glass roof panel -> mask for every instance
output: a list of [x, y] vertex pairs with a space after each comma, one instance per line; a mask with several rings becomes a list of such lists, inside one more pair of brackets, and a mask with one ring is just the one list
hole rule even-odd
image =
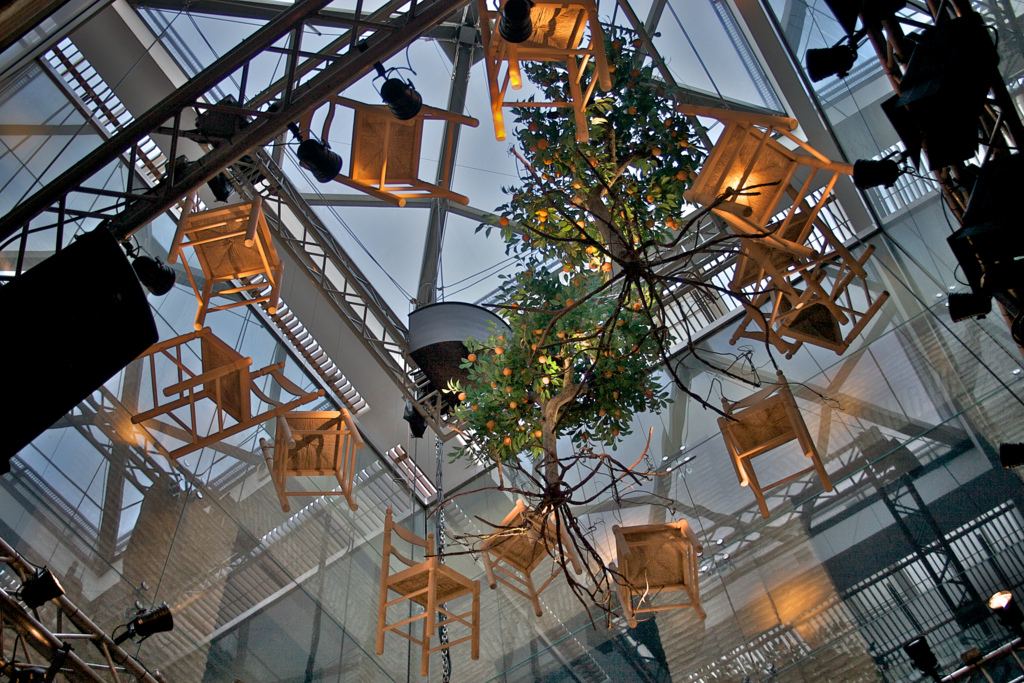
[[718, 0], [692, 0], [683, 2], [668, 0], [657, 27], [651, 30], [655, 44], [679, 84], [694, 88], [720, 97], [780, 111], [781, 105], [735, 18], [727, 4]]

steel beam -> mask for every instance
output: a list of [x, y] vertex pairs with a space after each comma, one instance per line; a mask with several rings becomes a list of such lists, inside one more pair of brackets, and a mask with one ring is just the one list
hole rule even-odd
[[[431, 205], [421, 267], [419, 283], [416, 292], [416, 306], [420, 307], [436, 301], [439, 268], [445, 227], [450, 203], [447, 199], [434, 197], [431, 201]], [[470, 71], [479, 42], [479, 33], [475, 27], [476, 12], [471, 6], [467, 11], [452, 57], [454, 64], [448, 106], [449, 111], [462, 113], [465, 107]], [[440, 185], [444, 183], [446, 189], [450, 189], [454, 174], [461, 124], [446, 120], [441, 146], [435, 184]], [[463, 38], [462, 32], [468, 34]]]
[[[176, 178], [172, 168], [154, 201], [136, 202], [111, 219], [109, 226], [116, 237], [123, 239], [176, 204], [182, 196], [194, 191], [244, 154], [276, 137], [291, 123], [315, 108], [327, 98], [346, 88], [371, 70], [374, 63], [394, 55], [427, 29], [438, 25], [469, 0], [434, 0], [413, 5], [409, 14], [395, 16], [388, 22], [394, 30], [374, 32], [367, 40], [369, 51], [351, 50], [326, 62], [319, 58], [291, 64], [291, 72], [283, 87], [280, 81], [249, 103], [276, 100], [283, 88], [284, 94], [275, 113], [264, 113], [227, 143], [207, 153]], [[31, 220], [80, 187], [95, 173], [172, 120], [178, 133], [182, 114], [188, 109], [203, 104], [203, 97], [208, 91], [289, 33], [298, 30], [326, 4], [328, 0], [305, 0], [282, 14], [126, 127], [122, 132], [112, 138], [0, 220], [0, 240], [29, 225]], [[299, 80], [318, 67], [320, 72], [300, 84]], [[174, 156], [176, 139], [172, 139], [170, 156]]]

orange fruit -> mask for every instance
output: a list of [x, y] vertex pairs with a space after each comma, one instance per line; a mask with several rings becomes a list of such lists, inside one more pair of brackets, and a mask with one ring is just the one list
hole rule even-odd
[[563, 332], [559, 332], [555, 335], [560, 339], [564, 339], [565, 337], [565, 333]]
[[619, 397], [619, 393], [618, 391], [614, 391], [613, 393], [613, 397], [614, 399], [618, 399]]
[[511, 401], [509, 404], [510, 409], [515, 409], [518, 407], [518, 403], [515, 401]]
[[504, 352], [503, 348], [499, 346], [494, 348], [494, 352], [496, 355], [500, 355]]
[[538, 358], [538, 362], [543, 363], [545, 363], [547, 359], [545, 355], [544, 357], [543, 355]]
[[602, 417], [606, 415], [606, 411], [604, 408], [600, 408], [598, 413], [600, 417], [601, 416]]
[[495, 428], [496, 424], [494, 420], [491, 420], [486, 423], [486, 425], [489, 430], [493, 430]]
[[499, 224], [504, 227], [509, 225], [510, 222], [508, 218], [503, 216], [499, 220]]
[[688, 177], [688, 173], [684, 170], [681, 170], [676, 173], [676, 178], [681, 181], [685, 181]]
[[655, 156], [661, 156], [662, 152], [661, 148], [659, 147], [654, 147], [652, 150], [652, 154]]
[[606, 272], [610, 272], [612, 269], [611, 263], [607, 262], [605, 262], [602, 266], [602, 271]]
[[467, 356], [467, 360], [470, 362], [475, 362], [477, 358], [476, 354], [471, 353]]
[[566, 302], [566, 307], [572, 307], [574, 304], [575, 303], [573, 299], [568, 299]]
[[643, 43], [642, 39], [638, 38], [632, 41], [632, 46], [636, 48], [642, 47]]
[[543, 437], [543, 431], [541, 430], [536, 430], [534, 433], [535, 438], [539, 439]]
[[463, 402], [461, 401], [465, 401], [467, 397], [466, 393], [463, 392], [458, 394], [458, 401]]
[[506, 436], [503, 440], [503, 444], [506, 446], [511, 446], [512, 442], [512, 441], [511, 437]]
[[548, 141], [546, 139], [542, 139], [537, 142], [537, 147], [541, 150], [547, 149], [548, 145]]
[[505, 386], [505, 393], [510, 394], [511, 394], [512, 390], [512, 388], [511, 386], [507, 386], [506, 388]]
[[497, 388], [498, 386], [497, 382], [492, 382], [491, 385], [492, 388]]
[[504, 368], [503, 373], [504, 376], [511, 376], [512, 372], [513, 371], [509, 368]]
[[550, 379], [546, 376], [542, 378], [542, 384], [547, 385], [550, 383]]
[[535, 122], [533, 122], [529, 124], [529, 130], [533, 132], [536, 132], [539, 128], [538, 124]]
[[612, 431], [612, 435], [614, 436], [618, 436], [619, 432], [619, 430], [617, 429], [613, 429]]

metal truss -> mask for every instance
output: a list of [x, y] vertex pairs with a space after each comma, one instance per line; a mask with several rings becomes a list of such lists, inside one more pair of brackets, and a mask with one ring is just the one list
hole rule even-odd
[[[990, 82], [989, 98], [980, 119], [980, 125], [986, 139], [986, 162], [996, 149], [1001, 152], [1019, 148], [1024, 142], [1024, 126], [998, 69], [994, 67], [987, 73], [978, 73], [976, 78]], [[901, 83], [904, 73], [904, 67], [913, 49], [913, 43], [904, 35], [899, 17], [879, 21], [861, 14], [861, 21], [895, 92], [902, 95]], [[939, 183], [944, 198], [957, 220], [961, 222], [970, 196], [972, 185], [965, 173], [964, 165], [959, 163], [951, 166], [933, 169], [933, 174]], [[969, 0], [943, 0], [939, 2], [929, 1], [928, 6], [932, 21], [937, 23], [959, 17], [979, 15]], [[1005, 23], [1000, 13], [992, 8], [999, 8], [998, 0], [988, 0], [981, 8], [988, 9], [989, 19], [1000, 23], [1000, 29], [1007, 28], [1016, 39], [1021, 31], [1014, 22]]]
[[[146, 683], [165, 683], [159, 674], [152, 674], [137, 660], [129, 655], [64, 595], [55, 599], [58, 609], [56, 616], [56, 632], [51, 631], [40, 619], [39, 610], [30, 611], [8, 594], [6, 590], [0, 589], [0, 628], [14, 630], [23, 642], [48, 662], [46, 680], [51, 682], [58, 673], [71, 681], [85, 681], [91, 683], [122, 682], [122, 676]], [[22, 579], [35, 575], [36, 569], [0, 538], [0, 560], [11, 568]], [[71, 642], [92, 642], [102, 655], [105, 663], [88, 663], [72, 650]], [[27, 648], [23, 647], [20, 664], [35, 665]], [[11, 666], [18, 657], [16, 640], [9, 658], [4, 663]], [[75, 628], [76, 632], [64, 632], [65, 621]], [[0, 659], [7, 657], [6, 651], [0, 651]]]
[[[143, 143], [152, 136], [170, 135], [168, 158], [174, 159], [185, 134], [181, 124], [191, 118], [192, 110], [217, 111], [252, 119], [239, 133], [217, 144], [183, 170], [170, 165], [161, 184], [142, 196], [129, 189], [112, 208], [121, 210], [107, 219], [108, 228], [122, 240], [178, 203], [181, 197], [196, 190], [233, 162], [281, 134], [289, 125], [372, 70], [373, 64], [394, 55], [423, 32], [439, 24], [469, 0], [426, 0], [410, 3], [392, 2], [363, 19], [357, 11], [352, 30], [318, 54], [301, 51], [303, 25], [327, 5], [327, 0], [305, 0], [289, 8], [171, 94], [0, 220], [0, 240], [28, 227], [43, 212], [56, 211], [59, 223], [68, 219], [67, 199], [76, 194], [101, 195], [110, 193], [88, 185], [90, 180], [102, 169], [123, 155], [134, 161], [139, 158]], [[282, 51], [274, 45], [290, 35], [285, 76], [252, 99], [244, 99], [251, 63], [261, 55]], [[234, 74], [241, 80], [242, 106], [227, 107], [210, 104], [212, 90]], [[361, 42], [369, 48], [365, 52], [354, 48]], [[258, 108], [273, 102], [275, 107]]]

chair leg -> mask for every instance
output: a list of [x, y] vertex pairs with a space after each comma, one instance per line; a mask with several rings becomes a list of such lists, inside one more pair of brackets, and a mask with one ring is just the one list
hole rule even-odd
[[[386, 616], [387, 588], [386, 583], [382, 579], [379, 597], [378, 610], [377, 639], [376, 637], [376, 655], [382, 655], [384, 651], [384, 643], [386, 620]], [[387, 562], [389, 558], [385, 557], [383, 562]]]
[[761, 488], [749, 458], [742, 458], [741, 465], [749, 482], [749, 486], [754, 494], [763, 518], [768, 519], [770, 516], [762, 488]]
[[541, 617], [543, 614], [539, 601], [539, 596], [533, 582], [532, 577], [529, 573], [523, 572], [525, 579], [525, 583], [528, 589], [535, 613], [536, 617]]
[[475, 580], [474, 585], [472, 601], [472, 629], [471, 652], [471, 659], [475, 660], [479, 659], [480, 623], [480, 582]]
[[429, 663], [430, 644], [435, 628], [435, 622], [437, 615], [436, 593], [437, 589], [436, 571], [432, 568], [429, 572], [426, 610], [427, 610], [424, 620], [424, 625], [421, 667], [421, 675], [428, 676]]
[[196, 315], [196, 319], [194, 325], [195, 330], [202, 330], [204, 325], [206, 315], [208, 311], [212, 294], [213, 282], [208, 279], [204, 284], [203, 291], [198, 309]]

